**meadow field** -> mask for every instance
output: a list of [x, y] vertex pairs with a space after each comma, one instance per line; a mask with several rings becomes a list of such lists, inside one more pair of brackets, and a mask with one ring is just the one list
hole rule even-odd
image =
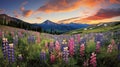
[[115, 31], [93, 32], [85, 33], [70, 34], [70, 33], [58, 35], [54, 35], [45, 33], [38, 32], [21, 29], [5, 26], [0, 26], [0, 45], [1, 43], [0, 50], [0, 67], [119, 67], [120, 65], [120, 33], [119, 29]]

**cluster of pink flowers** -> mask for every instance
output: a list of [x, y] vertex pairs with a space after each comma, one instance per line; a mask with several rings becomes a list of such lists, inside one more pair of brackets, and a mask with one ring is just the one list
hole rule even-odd
[[55, 49], [56, 51], [60, 51], [60, 47], [61, 49], [60, 44], [57, 40], [55, 43]]
[[90, 57], [90, 66], [92, 67], [96, 67], [97, 65], [96, 56], [97, 55], [93, 52]]
[[74, 54], [74, 39], [72, 38], [70, 38], [68, 46], [70, 55], [71, 56], [75, 55]]
[[20, 38], [23, 36], [22, 33], [23, 32], [18, 32], [19, 39]]
[[83, 57], [84, 56], [85, 46], [86, 45], [82, 44], [80, 46], [80, 55]]
[[100, 51], [100, 43], [101, 42], [97, 41], [96, 48], [96, 53], [99, 53]]
[[113, 45], [109, 44], [108, 47], [107, 52], [110, 53], [111, 53], [113, 49]]
[[55, 62], [55, 55], [51, 53], [50, 56], [50, 62], [53, 63]]
[[40, 35], [38, 33], [37, 36], [36, 42], [39, 43], [40, 43], [41, 39], [40, 40]]

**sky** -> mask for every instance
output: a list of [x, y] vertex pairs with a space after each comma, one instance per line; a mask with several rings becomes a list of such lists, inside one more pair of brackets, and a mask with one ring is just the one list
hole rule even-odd
[[0, 0], [0, 14], [6, 14], [12, 17], [15, 17], [27, 22], [32, 23], [41, 23], [45, 21], [46, 20], [50, 20], [56, 23], [70, 23], [72, 22], [77, 23], [94, 24], [105, 22], [120, 21], [120, 0]]

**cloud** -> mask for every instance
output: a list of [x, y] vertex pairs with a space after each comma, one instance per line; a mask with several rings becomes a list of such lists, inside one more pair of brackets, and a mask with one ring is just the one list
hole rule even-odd
[[28, 1], [24, 1], [21, 5], [20, 8], [21, 13], [22, 11], [22, 16], [26, 17], [30, 17], [33, 13], [35, 11], [28, 9], [30, 10], [26, 10], [24, 6], [28, 3]]
[[24, 11], [26, 9], [23, 7], [24, 6], [20, 7], [20, 11]]
[[116, 3], [120, 4], [120, 0], [111, 0], [108, 2], [112, 3]]
[[50, 0], [47, 2], [42, 6], [37, 9], [37, 12], [43, 12], [47, 13], [58, 12], [66, 12], [75, 10], [80, 8], [81, 7], [87, 7], [92, 8], [97, 7], [102, 5], [100, 4], [104, 5], [102, 4], [108, 3], [112, 4], [115, 3], [119, 3], [119, 0], [107, 0], [109, 1], [103, 0]]
[[82, 23], [81, 22], [92, 24], [95, 23], [98, 23], [103, 20], [107, 20], [112, 18], [120, 16], [120, 8], [110, 8], [112, 9], [108, 8], [110, 9], [101, 9], [95, 14], [91, 16], [85, 18], [74, 20], [74, 22]]
[[43, 18], [41, 17], [36, 17], [36, 19], [41, 20]]
[[54, 12], [59, 12], [72, 11], [75, 9], [78, 9], [80, 2], [80, 0], [48, 0], [50, 1], [44, 4], [46, 5], [41, 6], [37, 11], [49, 13]]
[[98, 23], [103, 20], [105, 20], [116, 17], [120, 16], [120, 8], [110, 8], [112, 9], [108, 8], [110, 9], [101, 9], [93, 15], [91, 16], [85, 17], [87, 18], [79, 17], [75, 17], [71, 18], [58, 21], [60, 23], [68, 23], [72, 22], [81, 23], [88, 23], [89, 24]]
[[16, 18], [17, 18], [22, 16], [15, 10], [14, 9], [13, 13]]
[[27, 1], [25, 1], [21, 4], [20, 9], [22, 11], [26, 10], [25, 9], [24, 6], [29, 2]]
[[24, 10], [23, 13], [24, 18], [25, 17], [29, 17], [33, 14], [33, 10]]
[[80, 17], [72, 17], [74, 18], [70, 18], [58, 21], [58, 23], [68, 23], [72, 22], [77, 19], [79, 18], [80, 20]]
[[120, 8], [113, 8], [111, 9], [100, 9], [95, 15], [87, 17], [88, 18], [81, 19], [84, 20], [101, 20], [115, 17], [120, 16]]

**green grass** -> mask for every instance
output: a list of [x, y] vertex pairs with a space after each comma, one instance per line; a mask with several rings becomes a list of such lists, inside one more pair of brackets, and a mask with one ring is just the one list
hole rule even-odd
[[68, 32], [67, 33], [67, 34], [71, 34], [84, 33], [82, 34], [89, 33], [97, 33], [102, 32], [113, 31], [120, 30], [120, 25], [115, 25], [117, 26], [112, 26], [102, 27], [98, 27], [94, 28], [93, 26], [93, 29], [89, 29], [89, 26], [88, 29], [89, 30], [79, 29]]

